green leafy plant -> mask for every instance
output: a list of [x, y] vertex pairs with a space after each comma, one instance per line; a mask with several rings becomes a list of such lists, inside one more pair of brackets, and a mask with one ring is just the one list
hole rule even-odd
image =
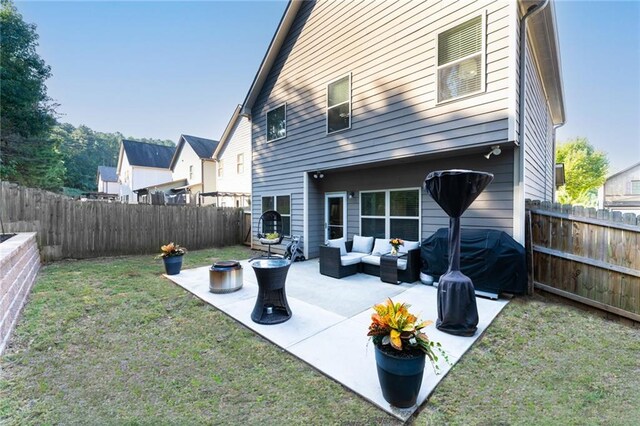
[[440, 343], [431, 341], [422, 329], [432, 324], [434, 321], [425, 321], [419, 322], [417, 317], [410, 313], [408, 309], [411, 305], [404, 303], [394, 303], [390, 298], [385, 302], [372, 307], [376, 312], [372, 315], [368, 335], [377, 346], [389, 346], [399, 352], [408, 352], [420, 350], [426, 354], [436, 372], [440, 369], [437, 365], [438, 357], [436, 352], [442, 356], [448, 364], [449, 360], [447, 355], [442, 348]]
[[164, 258], [184, 255], [187, 251], [186, 248], [180, 246], [171, 241], [169, 244], [161, 246], [161, 253], [155, 258]]
[[272, 239], [274, 240], [279, 238], [279, 233], [275, 232], [271, 233], [267, 233], [265, 236], [266, 239]]

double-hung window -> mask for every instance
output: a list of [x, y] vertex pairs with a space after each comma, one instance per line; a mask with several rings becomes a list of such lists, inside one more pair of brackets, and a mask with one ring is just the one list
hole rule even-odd
[[485, 57], [485, 45], [484, 16], [481, 15], [438, 34], [437, 39], [437, 71], [438, 103], [478, 93], [484, 91]]
[[286, 136], [286, 103], [279, 106], [268, 111], [266, 115], [266, 131], [267, 141], [273, 141], [287, 137]]
[[287, 236], [291, 235], [291, 201], [290, 195], [278, 195], [274, 196], [262, 196], [262, 213], [270, 210], [274, 210], [281, 214], [283, 225], [283, 235]]
[[375, 191], [363, 191], [360, 195], [360, 233], [365, 236], [372, 236], [376, 238], [400, 238], [411, 241], [419, 241], [420, 237], [420, 188], [385, 190]]
[[237, 174], [243, 174], [244, 172], [244, 155], [243, 153], [239, 153], [238, 155], [237, 153]]
[[351, 128], [351, 73], [331, 82], [327, 86], [327, 133], [331, 133]]
[[223, 160], [219, 160], [218, 163], [217, 176], [222, 178], [224, 170], [223, 167], [224, 165]]
[[191, 165], [189, 167], [189, 179], [190, 181], [193, 180], [194, 172], [194, 167], [195, 166]]
[[640, 194], [640, 180], [632, 180], [631, 183], [631, 194]]

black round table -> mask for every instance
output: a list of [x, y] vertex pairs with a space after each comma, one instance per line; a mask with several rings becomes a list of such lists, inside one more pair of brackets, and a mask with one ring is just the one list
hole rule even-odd
[[250, 318], [255, 322], [261, 324], [276, 324], [284, 322], [291, 318], [292, 313], [287, 301], [285, 289], [285, 284], [288, 271], [291, 264], [290, 260], [275, 258], [264, 258], [250, 262], [256, 275], [259, 289], [256, 302]]

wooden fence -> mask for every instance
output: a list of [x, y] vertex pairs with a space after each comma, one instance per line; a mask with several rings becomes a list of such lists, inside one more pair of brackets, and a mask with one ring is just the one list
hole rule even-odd
[[535, 202], [527, 202], [527, 208], [531, 215], [531, 245], [533, 253], [533, 280], [536, 287], [640, 322], [640, 216], [630, 213], [625, 214], [576, 206]]
[[38, 233], [38, 243], [43, 261], [48, 261], [66, 258], [87, 258], [130, 254], [157, 253], [161, 245], [173, 241], [192, 250], [206, 248], [242, 244], [244, 240], [244, 214], [243, 209], [170, 205], [166, 206], [150, 205], [138, 205], [92, 201], [85, 202], [38, 189], [26, 188], [5, 182], [0, 182], [0, 216], [5, 232], [34, 231]]

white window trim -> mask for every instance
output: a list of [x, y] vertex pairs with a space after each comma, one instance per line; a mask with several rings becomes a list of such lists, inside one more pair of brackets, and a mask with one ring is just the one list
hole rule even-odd
[[[330, 81], [326, 84], [325, 93], [326, 99], [325, 106], [325, 131], [326, 135], [334, 134], [345, 131], [350, 130], [352, 126], [352, 73], [350, 72], [339, 77], [338, 77]], [[349, 102], [349, 124], [346, 128], [329, 132], [328, 125], [328, 117], [329, 109], [331, 109], [344, 104], [344, 103]], [[349, 96], [349, 100], [329, 107], [328, 103], [329, 101], [329, 86], [334, 83], [342, 79], [347, 76], [349, 77], [349, 86], [348, 90]]]
[[219, 160], [218, 163], [217, 173], [217, 177], [223, 177], [224, 172], [223, 161], [224, 160]]
[[[273, 107], [265, 112], [265, 136], [267, 142], [273, 142], [278, 140], [285, 139], [287, 135], [287, 104], [286, 102]], [[268, 114], [273, 111], [279, 108], [284, 107], [284, 136], [279, 137], [274, 139], [268, 139]]]
[[290, 225], [289, 234], [285, 234], [284, 237], [290, 237], [292, 233], [292, 226], [293, 226], [291, 218], [292, 216], [291, 211], [292, 213], [292, 197], [291, 193], [281, 193], [283, 194], [266, 195], [260, 196], [260, 215], [264, 214], [263, 207], [263, 198], [273, 198], [273, 210], [277, 212], [277, 197], [289, 197], [289, 214], [285, 214], [278, 212], [283, 217], [289, 217], [289, 223]]
[[[359, 232], [362, 233], [362, 219], [385, 219], [385, 238], [388, 239], [395, 237], [390, 235], [390, 225], [391, 219], [413, 219], [418, 220], [418, 241], [421, 241], [422, 235], [422, 191], [420, 187], [408, 187], [404, 188], [397, 188], [381, 189], [360, 191], [360, 194], [367, 193], [385, 192], [385, 216], [362, 215], [362, 196], [359, 194], [359, 205], [358, 209], [359, 221]], [[411, 190], [418, 190], [418, 217], [408, 216], [391, 216], [390, 213], [391, 208], [390, 205], [390, 192], [397, 191], [407, 191]]]
[[479, 94], [486, 93], [486, 66], [487, 38], [487, 11], [485, 10], [480, 13], [481, 19], [481, 26], [482, 32], [481, 49], [480, 53], [481, 57], [481, 77], [480, 90], [440, 101], [439, 98], [439, 70], [451, 65], [468, 59], [478, 55], [478, 52], [443, 65], [438, 65], [439, 49], [439, 35], [455, 27], [471, 20], [475, 19], [478, 15], [459, 20], [445, 27], [440, 31], [435, 34], [435, 43], [436, 47], [435, 52], [435, 85], [436, 105], [442, 105]]

